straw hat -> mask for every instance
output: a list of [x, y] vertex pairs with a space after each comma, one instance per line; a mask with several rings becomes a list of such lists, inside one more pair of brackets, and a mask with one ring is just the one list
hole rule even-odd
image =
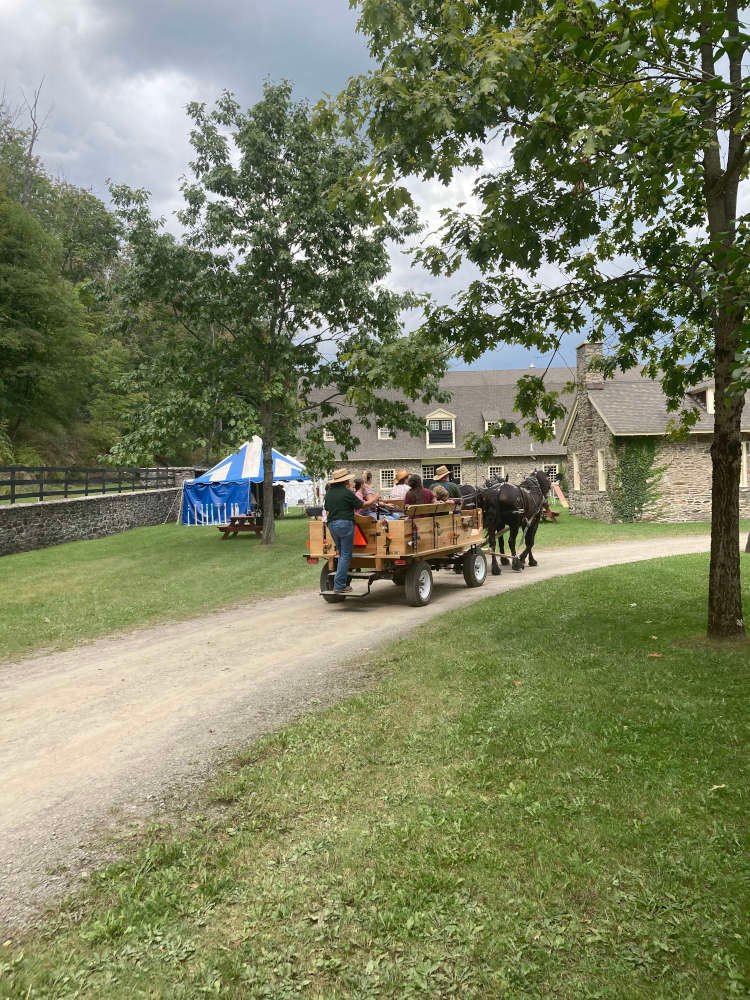
[[450, 471], [445, 465], [441, 465], [436, 469], [435, 476], [435, 480], [441, 480], [448, 477], [450, 475]]
[[330, 481], [333, 484], [349, 482], [353, 477], [349, 470], [345, 468], [341, 468], [334, 471]]
[[401, 469], [396, 472], [395, 477], [395, 483], [399, 483], [408, 478], [410, 474], [409, 469]]

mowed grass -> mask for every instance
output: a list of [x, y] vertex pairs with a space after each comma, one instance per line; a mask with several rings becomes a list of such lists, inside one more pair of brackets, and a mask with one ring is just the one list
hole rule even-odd
[[93, 875], [87, 890], [37, 931], [0, 946], [0, 996], [46, 998], [317, 998], [454, 998], [464, 1000], [725, 1000], [750, 994], [748, 803], [750, 649], [746, 643], [711, 645], [704, 640], [706, 556], [690, 556], [601, 570], [481, 601], [389, 646], [371, 665], [377, 681], [371, 691], [256, 744], [170, 827], [152, 830], [123, 862]]
[[102, 635], [168, 620], [184, 619], [209, 610], [315, 586], [316, 576], [303, 558], [308, 524], [303, 517], [288, 517], [277, 524], [277, 543], [271, 548], [249, 533], [224, 541], [216, 528], [190, 528], [173, 524], [135, 529], [106, 538], [76, 542], [0, 558], [0, 659], [10, 659], [41, 649], [62, 649]]
[[[320, 568], [308, 566], [303, 558], [307, 536], [307, 521], [295, 510], [277, 525], [278, 544], [269, 549], [250, 533], [224, 541], [215, 528], [188, 528], [173, 524], [137, 529], [106, 538], [72, 543], [0, 558], [0, 663], [43, 649], [58, 650], [108, 634], [166, 621], [184, 619], [218, 608], [305, 590], [315, 590]], [[687, 534], [708, 534], [707, 523], [610, 525], [573, 517], [564, 510], [557, 525], [541, 524], [536, 547], [541, 554], [545, 548]]]

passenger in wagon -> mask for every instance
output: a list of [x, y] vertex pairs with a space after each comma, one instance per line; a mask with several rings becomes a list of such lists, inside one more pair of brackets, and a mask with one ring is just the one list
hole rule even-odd
[[432, 503], [434, 502], [434, 494], [431, 490], [423, 486], [422, 480], [420, 476], [413, 474], [408, 478], [409, 490], [405, 497], [405, 505]]
[[394, 500], [404, 500], [410, 488], [407, 481], [410, 475], [409, 469], [399, 469], [395, 475], [395, 484], [390, 493], [390, 498]]
[[457, 484], [450, 479], [451, 474], [449, 469], [445, 465], [441, 465], [436, 469], [435, 478], [429, 485], [433, 488], [438, 484], [443, 486], [447, 491], [451, 499], [461, 500], [461, 494], [460, 489]]
[[363, 500], [367, 500], [376, 495], [376, 492], [372, 485], [372, 472], [368, 471], [362, 472], [361, 480], [362, 484], [361, 489]]
[[432, 489], [436, 502], [444, 502], [451, 501], [455, 505], [459, 505], [460, 501], [451, 496], [445, 486], [439, 483], [433, 485]]

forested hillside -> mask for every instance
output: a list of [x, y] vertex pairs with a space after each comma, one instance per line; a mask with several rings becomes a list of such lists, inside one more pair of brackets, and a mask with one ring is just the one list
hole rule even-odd
[[[0, 105], [0, 464], [97, 464], [115, 445], [143, 402], [131, 382], [141, 364], [156, 352], [171, 330], [169, 319], [156, 310], [133, 314], [122, 307], [120, 290], [127, 278], [128, 262], [119, 239], [119, 221], [100, 199], [89, 191], [52, 176], [35, 152], [36, 128], [7, 105]], [[200, 456], [169, 453], [139, 455], [142, 463], [189, 460]]]

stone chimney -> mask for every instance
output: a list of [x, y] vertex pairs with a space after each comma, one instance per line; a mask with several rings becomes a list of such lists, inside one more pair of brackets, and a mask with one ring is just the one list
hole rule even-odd
[[601, 343], [584, 342], [576, 348], [576, 380], [581, 388], [590, 390], [603, 388], [603, 375], [599, 370], [590, 371], [589, 366], [593, 358], [603, 356], [603, 349]]

